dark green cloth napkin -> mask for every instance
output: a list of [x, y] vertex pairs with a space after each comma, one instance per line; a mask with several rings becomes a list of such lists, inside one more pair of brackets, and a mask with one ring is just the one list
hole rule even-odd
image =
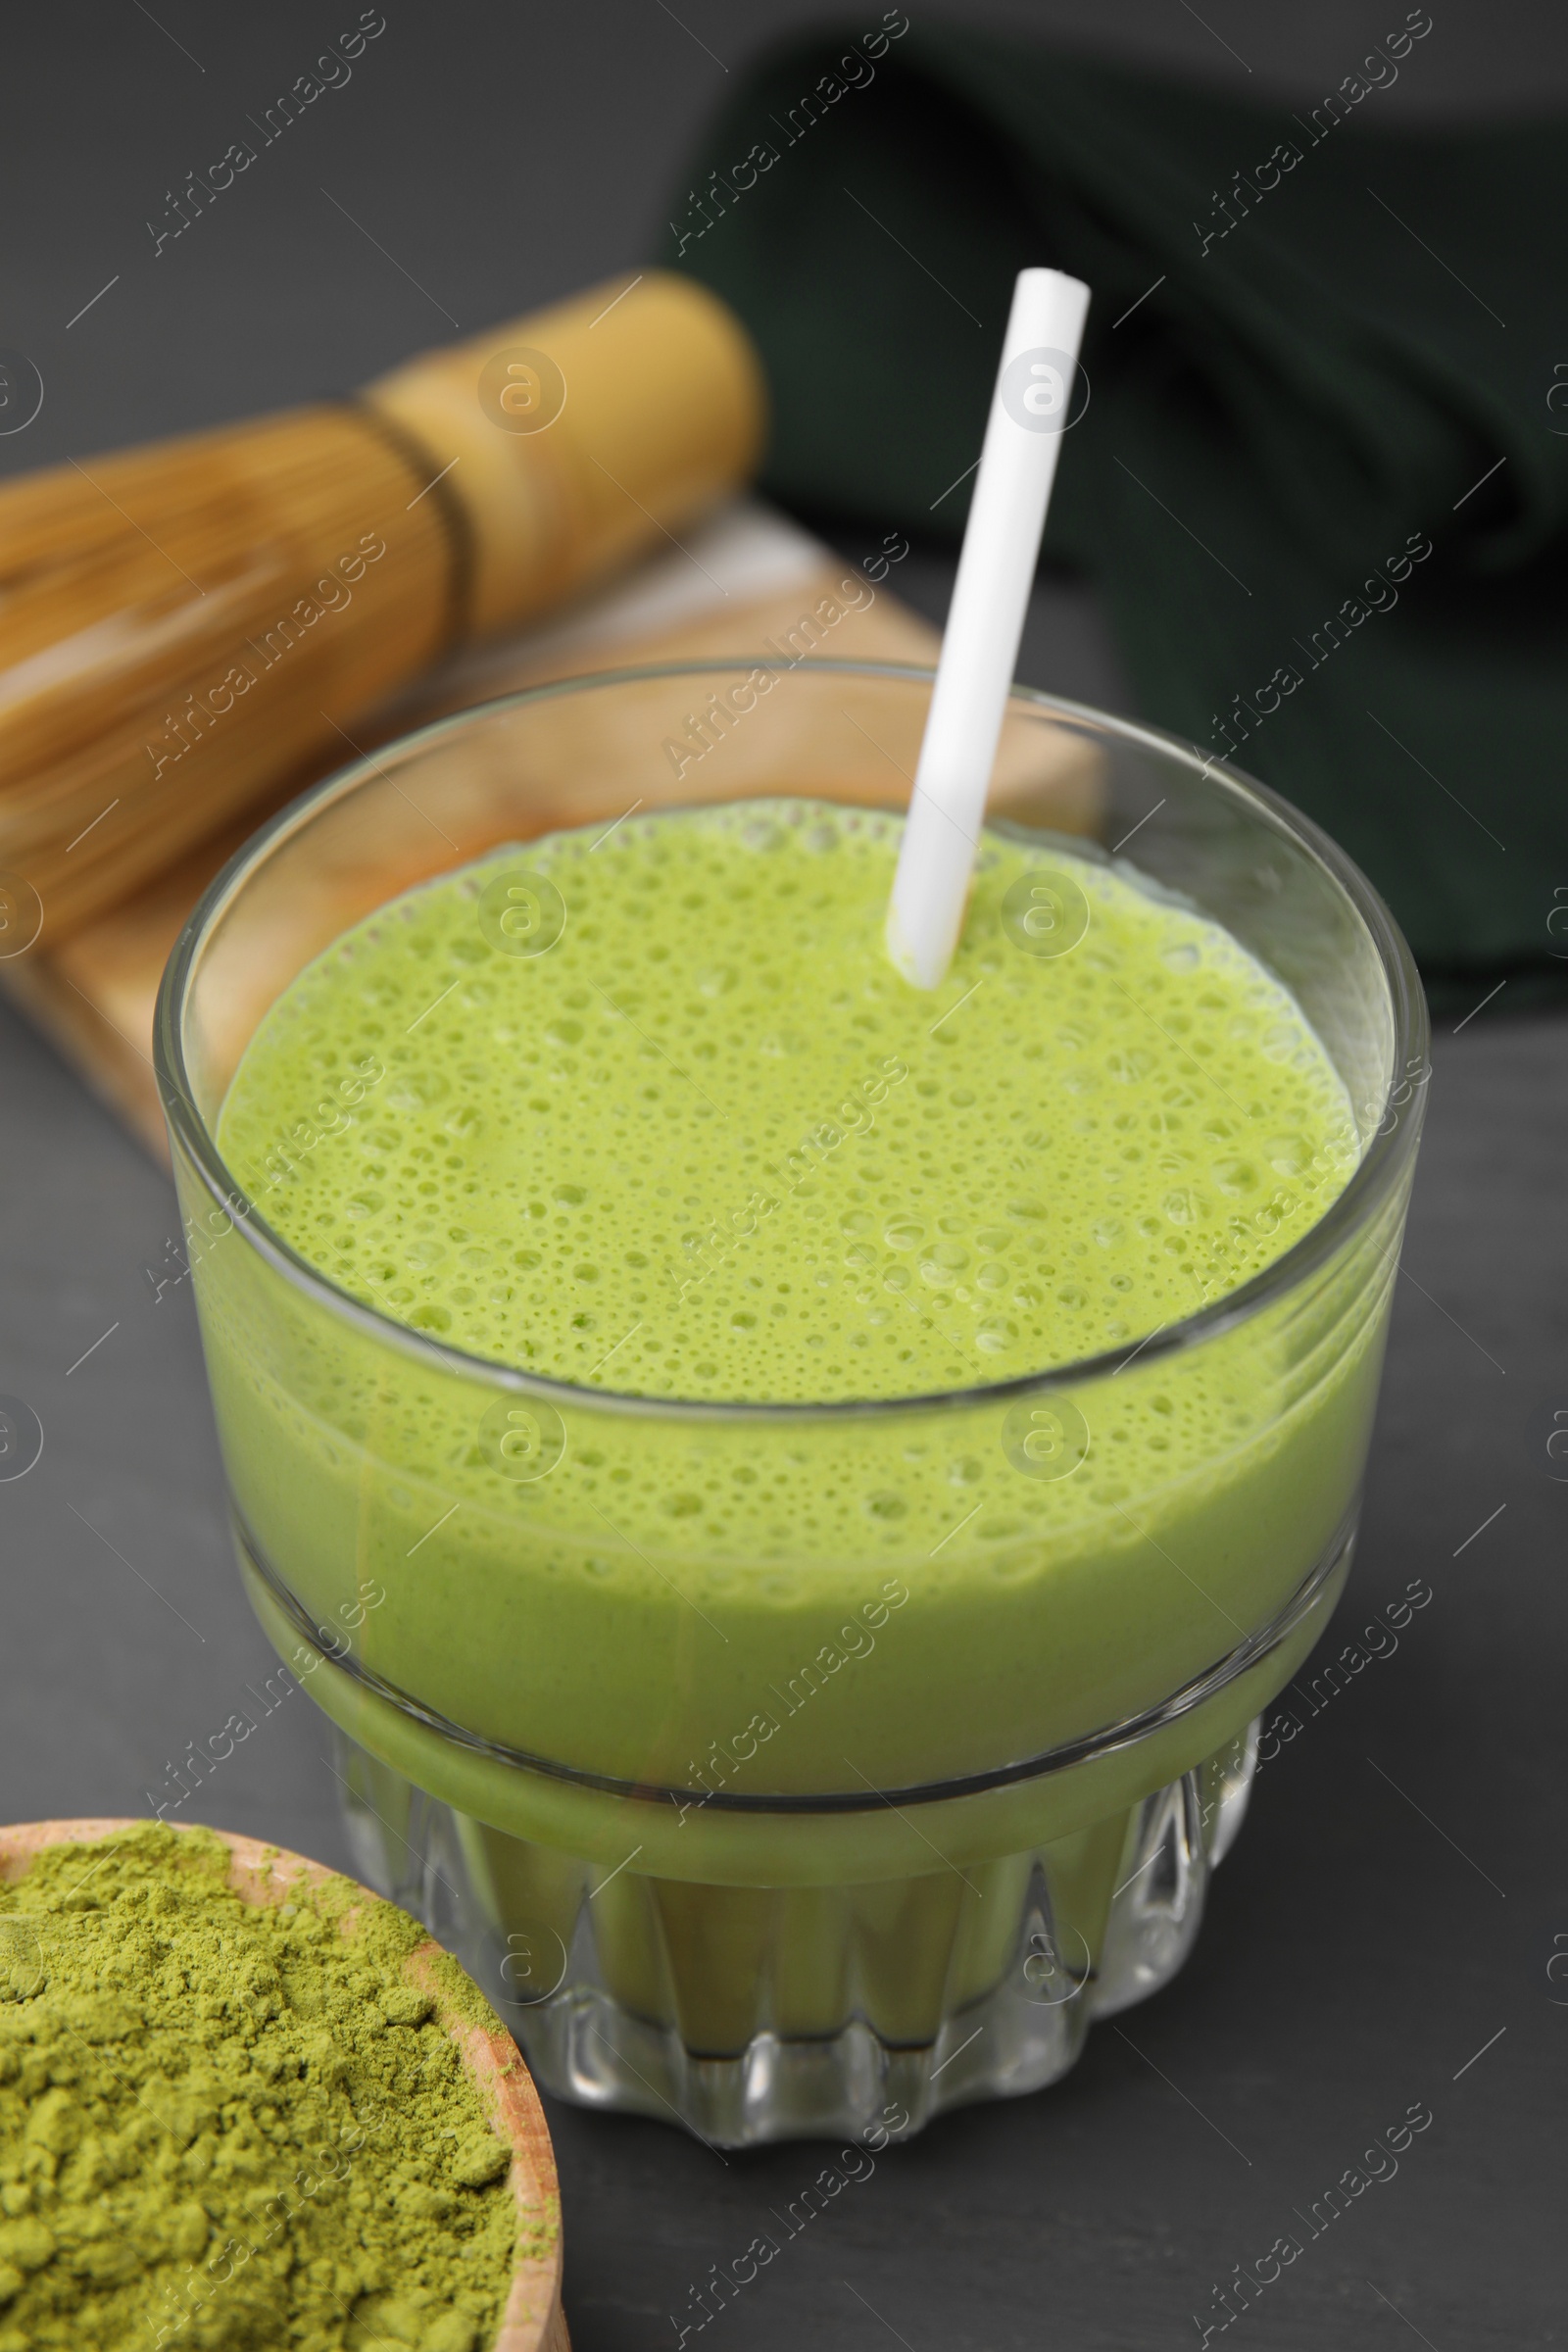
[[775, 406], [764, 486], [785, 504], [827, 524], [958, 536], [979, 446], [1014, 271], [1033, 263], [1070, 270], [1094, 290], [1083, 359], [1090, 402], [1063, 448], [1048, 546], [1099, 581], [1145, 716], [1260, 776], [1316, 817], [1361, 864], [1392, 903], [1428, 976], [1473, 990], [1508, 976], [1514, 1004], [1568, 967], [1568, 148], [1560, 122], [1419, 133], [1391, 128], [1395, 77], [1417, 76], [1442, 25], [1390, 7], [1391, 34], [1314, 105], [1264, 105], [950, 26], [813, 37], [770, 56], [713, 122], [659, 253], [715, 288], [743, 318], [760, 349]]

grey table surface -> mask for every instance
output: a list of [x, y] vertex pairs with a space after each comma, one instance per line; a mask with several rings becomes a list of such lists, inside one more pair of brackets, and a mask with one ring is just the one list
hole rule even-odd
[[[1505, 997], [1439, 1043], [1355, 1573], [1325, 1656], [1418, 1581], [1432, 1593], [1388, 1654], [1299, 1710], [1302, 1732], [1265, 1770], [1189, 1967], [1154, 2002], [1095, 2033], [1077, 2072], [1050, 2092], [947, 2118], [844, 2192], [712, 2326], [736, 2345], [827, 2345], [1143, 2347], [1198, 2340], [1216, 2286], [1263, 2254], [1412, 2102], [1435, 2121], [1239, 2323], [1260, 2346], [1515, 2348], [1562, 2341], [1560, 2054], [1568, 2029], [1561, 1702], [1567, 1493], [1545, 1440], [1568, 1407], [1568, 1242], [1560, 1203], [1568, 1126], [1568, 1017], [1508, 1017]], [[337, 20], [289, 4], [253, 24], [194, 0], [13, 20], [0, 167], [7, 220], [4, 337], [39, 365], [48, 397], [29, 432], [0, 443], [6, 470], [237, 415], [363, 380], [414, 346], [515, 312], [649, 253], [685, 140], [747, 54], [814, 12], [768, 0], [538, 9], [387, 7], [387, 30], [261, 183], [154, 263], [144, 223], [190, 164], [305, 66]], [[0, 1007], [0, 1390], [25, 1398], [46, 1431], [36, 1469], [0, 1489], [0, 1818], [145, 1812], [171, 1762], [224, 1722], [271, 1657], [237, 1590], [189, 1284], [154, 1290], [179, 1227], [169, 1182], [17, 1015]], [[666, 2128], [552, 2105], [567, 2237], [567, 2310], [578, 2352], [673, 2344], [691, 2288], [801, 2192], [827, 2151], [800, 2145], [725, 2160]], [[1396, 15], [1341, 0], [1312, 12], [1134, 0], [977, 5], [966, 21], [1024, 24], [1254, 91], [1317, 93]], [[1515, 110], [1568, 97], [1568, 48], [1555, 11], [1473, 5], [1436, 12], [1438, 36], [1389, 100], [1414, 121]], [[299, 1693], [206, 1782], [202, 1816], [346, 1865], [323, 1721]], [[1037, 592], [1021, 673], [1040, 684], [1125, 709], [1128, 695], [1089, 594], [1052, 581]], [[952, 564], [917, 554], [901, 586], [940, 618]]]

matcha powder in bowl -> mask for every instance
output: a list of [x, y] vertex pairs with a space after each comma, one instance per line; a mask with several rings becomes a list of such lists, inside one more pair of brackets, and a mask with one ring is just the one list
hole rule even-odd
[[0, 2352], [487, 2352], [559, 2343], [559, 2220], [547, 2132], [524, 2068], [476, 1987], [406, 1913], [315, 1865], [245, 1839], [152, 1824], [57, 1823], [0, 1832]]

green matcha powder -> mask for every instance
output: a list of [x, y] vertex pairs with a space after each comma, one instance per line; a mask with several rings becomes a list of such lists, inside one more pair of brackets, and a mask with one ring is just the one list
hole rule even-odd
[[[99, 1844], [45, 1848], [19, 1882], [0, 1886], [0, 2352], [154, 2352], [185, 2346], [222, 2352], [368, 2352], [377, 2345], [430, 2352], [485, 2352], [498, 2327], [518, 2246], [507, 2145], [493, 2132], [456, 2045], [402, 1969], [425, 1934], [409, 1916], [337, 1881], [313, 1891], [303, 1881], [281, 1906], [248, 1906], [228, 1887], [228, 1848], [211, 1833], [144, 1824]], [[448, 2001], [472, 2024], [497, 2025], [454, 1962], [434, 1962]]]

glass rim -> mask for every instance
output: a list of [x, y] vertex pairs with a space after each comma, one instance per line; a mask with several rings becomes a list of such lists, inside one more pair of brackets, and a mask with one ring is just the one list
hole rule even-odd
[[322, 811], [384, 774], [387, 761], [525, 706], [600, 688], [669, 677], [778, 669], [931, 683], [933, 665], [888, 662], [802, 660], [785, 664], [726, 656], [597, 670], [517, 690], [435, 719], [349, 761], [273, 812], [231, 856], [202, 893], [175, 941], [160, 982], [154, 1021], [154, 1065], [167, 1122], [216, 1203], [263, 1258], [330, 1312], [433, 1368], [560, 1405], [687, 1422], [839, 1421], [1013, 1401], [1112, 1377], [1135, 1359], [1152, 1364], [1206, 1342], [1258, 1314], [1312, 1272], [1384, 1204], [1413, 1155], [1420, 1120], [1388, 1115], [1413, 1062], [1425, 1070], [1431, 1038], [1425, 997], [1409, 948], [1384, 900], [1354, 862], [1314, 821], [1258, 779], [1169, 732], [1015, 682], [1008, 702], [1148, 748], [1217, 783], [1226, 795], [1310, 855], [1347, 899], [1370, 937], [1388, 993], [1394, 1028], [1393, 1062], [1376, 1128], [1346, 1187], [1295, 1243], [1247, 1282], [1128, 1345], [1003, 1380], [887, 1397], [783, 1401], [665, 1397], [585, 1385], [509, 1365], [442, 1343], [356, 1298], [313, 1264], [272, 1229], [226, 1164], [196, 1102], [183, 1055], [182, 1016], [200, 950], [253, 872]]

